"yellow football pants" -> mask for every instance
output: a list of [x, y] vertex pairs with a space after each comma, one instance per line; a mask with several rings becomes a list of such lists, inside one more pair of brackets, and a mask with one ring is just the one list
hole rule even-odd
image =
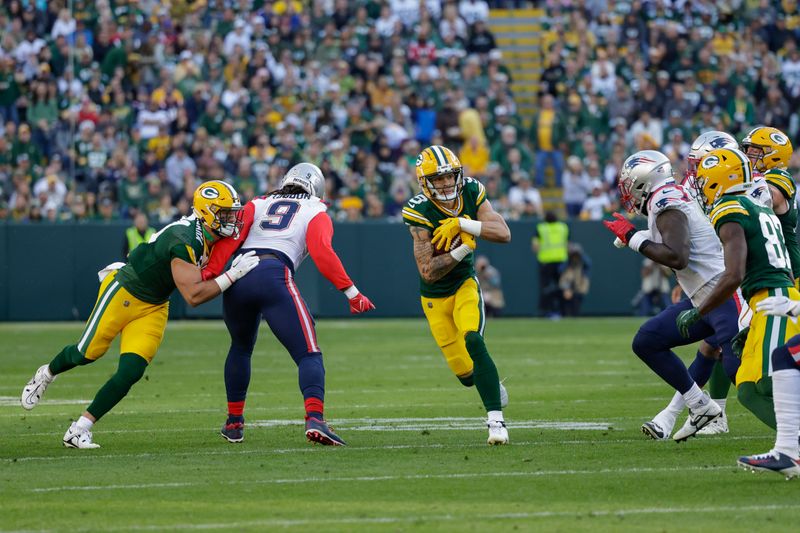
[[476, 278], [468, 278], [453, 295], [441, 298], [435, 298], [421, 297], [421, 304], [435, 341], [442, 351], [448, 365], [454, 374], [459, 377], [466, 377], [472, 374], [473, 368], [473, 362], [466, 348], [464, 336], [472, 330], [483, 335], [485, 323], [484, 305]]
[[749, 307], [754, 312], [750, 324], [750, 330], [742, 354], [741, 363], [736, 376], [737, 385], [744, 382], [752, 382], [756, 383], [764, 377], [770, 376], [772, 372], [771, 354], [774, 349], [784, 344], [791, 338], [800, 333], [800, 322], [796, 319], [785, 317], [769, 316], [755, 310], [757, 303], [769, 296], [787, 296], [793, 300], [800, 300], [800, 293], [793, 287], [779, 289], [766, 289], [759, 291], [752, 296], [748, 302]]
[[110, 344], [117, 335], [121, 334], [120, 353], [135, 353], [144, 358], [148, 363], [152, 361], [162, 340], [168, 317], [168, 302], [161, 304], [150, 304], [137, 299], [115, 280], [116, 272], [112, 272], [104, 279], [100, 286], [97, 301], [76, 348], [89, 360], [97, 360], [105, 354]]

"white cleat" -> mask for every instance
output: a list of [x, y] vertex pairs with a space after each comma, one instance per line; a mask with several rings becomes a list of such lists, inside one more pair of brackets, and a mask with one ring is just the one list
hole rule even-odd
[[31, 379], [24, 388], [21, 397], [21, 404], [24, 409], [29, 410], [33, 409], [39, 402], [43, 396], [49, 384], [53, 382], [57, 376], [49, 377], [48, 365], [44, 365], [39, 368]]
[[505, 423], [502, 421], [488, 421], [487, 424], [489, 432], [489, 436], [486, 442], [490, 445], [499, 445], [508, 444], [509, 440], [508, 432]]
[[509, 398], [507, 390], [503, 384], [504, 380], [499, 383], [500, 395], [500, 401], [501, 409], [503, 409], [507, 406], [509, 402]]
[[678, 442], [682, 442], [691, 437], [696, 435], [698, 431], [722, 415], [722, 408], [705, 394], [707, 403], [696, 410], [690, 410], [689, 420], [683, 427], [676, 432], [672, 439]]
[[642, 433], [654, 440], [669, 440], [672, 428], [671, 427], [667, 428], [662, 427], [656, 420], [652, 420], [643, 424], [641, 428]]
[[717, 418], [696, 433], [698, 436], [705, 435], [713, 435], [729, 433], [729, 429], [725, 412], [723, 412], [720, 417]]
[[100, 448], [100, 444], [93, 443], [91, 431], [78, 428], [77, 423], [73, 422], [65, 434], [63, 440], [64, 446], [69, 448], [88, 449]]

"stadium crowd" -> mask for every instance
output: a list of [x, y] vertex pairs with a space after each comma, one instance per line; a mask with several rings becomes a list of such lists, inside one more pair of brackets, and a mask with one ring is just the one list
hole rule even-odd
[[[468, 174], [482, 179], [497, 210], [511, 218], [542, 215], [542, 199], [537, 187], [561, 188], [568, 216], [597, 220], [616, 208], [616, 178], [624, 156], [638, 149], [658, 148], [671, 156], [679, 173], [693, 136], [706, 129], [723, 129], [740, 138], [750, 126], [763, 123], [780, 128], [796, 141], [800, 124], [800, 16], [795, 2], [770, 0], [613, 2], [603, 0], [528, 2], [468, 0], [315, 0], [311, 1], [215, 0], [74, 0], [72, 13], [64, 1], [10, 0], [0, 6], [0, 220], [112, 220], [146, 212], [157, 226], [189, 212], [192, 190], [205, 179], [228, 179], [246, 199], [273, 189], [287, 168], [301, 160], [315, 162], [327, 176], [327, 199], [337, 220], [398, 219], [403, 203], [417, 188], [413, 165], [420, 150], [433, 142], [456, 150]], [[511, 88], [512, 75], [487, 25], [490, 8], [538, 5], [545, 9], [539, 107], [529, 126], [521, 121]]]

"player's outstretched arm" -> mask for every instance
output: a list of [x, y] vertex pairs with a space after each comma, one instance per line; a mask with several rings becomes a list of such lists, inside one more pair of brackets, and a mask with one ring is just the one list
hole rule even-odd
[[409, 227], [412, 236], [414, 255], [420, 275], [425, 282], [430, 283], [434, 283], [443, 277], [448, 273], [465, 257], [470, 253], [465, 247], [475, 249], [467, 244], [463, 244], [451, 252], [436, 256], [433, 255], [433, 247], [430, 230], [415, 226]]
[[230, 269], [216, 278], [203, 281], [201, 269], [197, 266], [180, 258], [173, 258], [171, 262], [171, 270], [176, 286], [183, 297], [190, 306], [194, 307], [212, 299], [228, 288], [236, 281], [258, 265], [259, 261], [253, 250], [234, 259]]

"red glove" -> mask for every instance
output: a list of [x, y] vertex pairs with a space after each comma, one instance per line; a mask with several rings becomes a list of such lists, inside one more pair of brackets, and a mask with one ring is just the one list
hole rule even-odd
[[622, 215], [619, 213], [614, 213], [613, 215], [616, 220], [614, 221], [603, 221], [603, 224], [625, 244], [627, 245], [630, 239], [637, 231], [634, 225]]
[[353, 297], [349, 299], [350, 309], [351, 314], [358, 314], [366, 312], [375, 308], [374, 304], [364, 295], [362, 293], [358, 293]]

